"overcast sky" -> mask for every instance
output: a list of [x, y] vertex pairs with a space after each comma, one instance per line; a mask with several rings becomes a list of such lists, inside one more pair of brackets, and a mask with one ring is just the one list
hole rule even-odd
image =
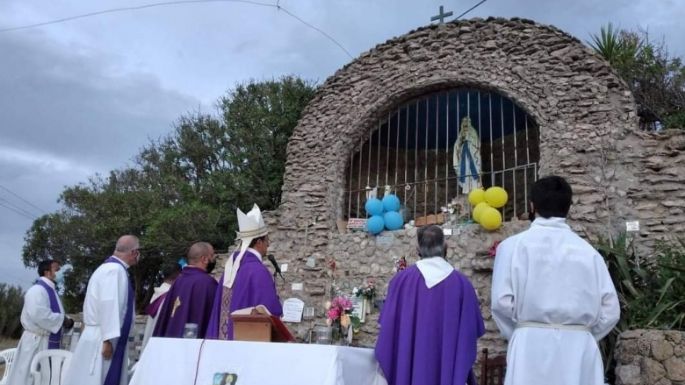
[[[22, 240], [34, 217], [58, 209], [57, 199], [64, 187], [87, 181], [89, 176], [126, 166], [148, 140], [168, 134], [177, 118], [188, 111], [213, 111], [216, 99], [237, 82], [292, 74], [321, 82], [352, 59], [325, 37], [275, 8], [235, 2], [215, 2], [166, 6], [97, 16], [37, 28], [0, 33], [0, 263], [0, 281], [27, 286], [35, 277], [21, 263]], [[685, 56], [685, 5], [681, 0], [489, 0], [474, 11], [468, 17], [523, 17], [559, 27], [584, 41], [608, 21], [625, 29], [646, 28], [653, 39], [664, 39], [672, 54]], [[457, 15], [478, 1], [391, 0], [281, 0], [281, 6], [334, 37], [355, 57], [388, 39], [428, 23], [440, 4]], [[0, 5], [0, 29], [47, 21], [111, 8], [149, 4], [144, 0], [64, 0], [57, 2], [30, 0], [1, 0]], [[5, 206], [23, 210], [21, 215]]]

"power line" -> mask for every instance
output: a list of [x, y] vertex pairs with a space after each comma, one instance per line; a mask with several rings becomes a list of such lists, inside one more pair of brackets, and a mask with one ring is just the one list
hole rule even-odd
[[0, 29], [0, 33], [28, 29], [35, 28], [49, 25], [62, 23], [79, 19], [102, 15], [112, 13], [117, 13], [129, 11], [134, 11], [149, 8], [159, 7], [172, 5], [176, 5], [198, 3], [223, 2], [236, 2], [264, 6], [269, 6], [274, 7], [273, 4], [264, 3], [247, 0], [178, 0], [174, 1], [170, 1], [153, 3], [136, 6], [120, 7], [91, 12], [68, 17], [51, 20], [44, 22], [37, 23], [14, 27]]
[[130, 11], [135, 11], [150, 8], [186, 4], [226, 2], [240, 3], [273, 8], [281, 10], [286, 14], [308, 27], [318, 32], [336, 45], [351, 58], [353, 57], [337, 40], [319, 28], [305, 21], [280, 5], [280, 0], [276, 4], [247, 0], [176, 0], [145, 4], [137, 6], [120, 7], [91, 12], [68, 17], [51, 20], [43, 22], [13, 27], [4, 28], [0, 28], [0, 33], [36, 28], [44, 26], [62, 23], [84, 18], [113, 13], [118, 13]]
[[278, 9], [284, 11], [285, 13], [299, 21], [305, 25], [317, 31], [327, 38], [335, 44], [346, 53], [349, 58], [354, 59], [350, 52], [343, 47], [340, 43], [331, 36], [322, 30], [318, 28], [303, 20], [291, 12], [284, 8], [279, 6]]
[[12, 211], [26, 218], [31, 220], [35, 220], [36, 218], [32, 216], [14, 208], [1, 202], [0, 203], [0, 207], [3, 207]]
[[23, 208], [12, 202], [11, 202], [4, 198], [0, 197], [0, 202], [5, 204], [3, 205], [7, 206], [11, 206], [14, 210], [22, 213], [34, 219], [37, 217], [35, 214]]
[[[488, 0], [481, 0], [481, 1], [461, 14], [454, 19], [457, 20], [459, 19], [473, 10]], [[1, 29], [0, 31], [1, 33]]]
[[0, 184], [0, 188], [8, 192], [22, 201], [36, 209], [45, 214], [47, 212], [29, 201], [14, 192], [8, 188]]

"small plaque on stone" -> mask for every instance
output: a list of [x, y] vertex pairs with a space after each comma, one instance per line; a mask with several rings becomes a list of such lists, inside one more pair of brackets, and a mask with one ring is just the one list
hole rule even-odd
[[292, 291], [302, 291], [303, 289], [303, 283], [292, 283], [291, 288]]
[[347, 223], [347, 229], [354, 230], [363, 230], [366, 228], [366, 224], [367, 220], [366, 218], [350, 218]]
[[353, 303], [353, 308], [351, 314], [358, 317], [361, 323], [365, 322], [365, 313], [366, 315], [365, 303], [364, 299], [361, 297], [353, 296], [351, 299], [352, 305]]
[[304, 308], [304, 301], [297, 298], [288, 298], [283, 303], [283, 315], [282, 320], [285, 322], [290, 322], [297, 323], [301, 322]]
[[377, 236], [376, 239], [376, 245], [381, 248], [385, 249], [389, 249], [394, 244], [395, 238], [390, 232], [389, 234], [385, 234]]
[[629, 232], [639, 232], [640, 230], [640, 225], [639, 221], [627, 221], [626, 224], [626, 231]]
[[314, 257], [312, 256], [311, 256], [307, 258], [306, 262], [306, 266], [310, 268], [314, 268], [316, 265], [316, 261]]
[[282, 264], [281, 265], [281, 272], [284, 273], [288, 271], [288, 264], [286, 263]]

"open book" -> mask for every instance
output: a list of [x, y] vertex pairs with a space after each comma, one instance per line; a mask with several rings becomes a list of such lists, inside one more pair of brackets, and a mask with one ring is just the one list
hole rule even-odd
[[262, 306], [261, 304], [256, 306], [239, 309], [232, 312], [231, 315], [254, 315], [259, 314], [271, 316], [271, 314], [267, 308], [263, 305]]
[[258, 306], [239, 309], [231, 313], [231, 317], [235, 325], [236, 322], [257, 322], [261, 319], [268, 318], [271, 325], [271, 342], [294, 342], [295, 338], [290, 332], [281, 319], [271, 314], [264, 305], [256, 305]]

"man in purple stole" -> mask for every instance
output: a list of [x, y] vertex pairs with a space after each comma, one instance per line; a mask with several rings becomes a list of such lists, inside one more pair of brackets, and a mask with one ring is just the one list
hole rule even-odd
[[246, 214], [237, 208], [239, 227], [237, 238], [241, 240], [240, 249], [235, 251], [227, 261], [224, 272], [217, 289], [207, 334], [207, 338], [233, 340], [233, 325], [230, 315], [233, 311], [259, 305], [264, 305], [272, 315], [281, 316], [283, 312], [274, 281], [269, 271], [262, 263], [262, 259], [266, 254], [269, 246], [268, 231], [258, 206], [254, 205], [252, 210]]
[[390, 282], [387, 295], [379, 320], [380, 330], [375, 349], [375, 354], [389, 385], [415, 385], [430, 384], [453, 385], [476, 384], [472, 367], [477, 357], [477, 340], [485, 331], [475, 290], [467, 278], [458, 272], [445, 260], [446, 246], [442, 229], [437, 226], [428, 226], [418, 230], [418, 250], [421, 258], [415, 265], [397, 273]]
[[181, 273], [181, 267], [178, 263], [174, 263], [166, 267], [161, 271], [164, 280], [160, 286], [154, 288], [154, 292], [148, 305], [145, 309], [145, 312], [148, 316], [146, 322], [143, 339], [141, 346], [141, 351], [143, 351], [153, 333], [155, 327], [160, 313], [161, 308], [173, 283]]
[[170, 337], [181, 338], [186, 324], [192, 323], [197, 325], [197, 338], [204, 339], [212, 309], [217, 286], [217, 282], [210, 274], [216, 264], [214, 250], [211, 244], [204, 242], [198, 242], [191, 246], [187, 255], [188, 264], [182, 271], [180, 276], [175, 280], [168, 293], [161, 308], [153, 336], [158, 337]]
[[127, 345], [134, 318], [134, 291], [128, 272], [128, 268], [137, 264], [140, 257], [140, 247], [138, 238], [132, 235], [124, 235], [117, 240], [113, 255], [97, 268], [89, 280], [83, 307], [83, 320], [85, 327], [72, 356], [72, 362], [65, 375], [63, 384], [94, 385], [126, 385], [128, 381], [128, 352]]
[[56, 291], [55, 280], [61, 265], [56, 261], [46, 259], [38, 264], [39, 279], [25, 294], [20, 320], [24, 329], [15, 354], [13, 364], [7, 378], [7, 385], [21, 385], [32, 383], [30, 376], [30, 364], [36, 354], [41, 351], [48, 349], [59, 349], [63, 330], [73, 327], [73, 320], [66, 317]]

